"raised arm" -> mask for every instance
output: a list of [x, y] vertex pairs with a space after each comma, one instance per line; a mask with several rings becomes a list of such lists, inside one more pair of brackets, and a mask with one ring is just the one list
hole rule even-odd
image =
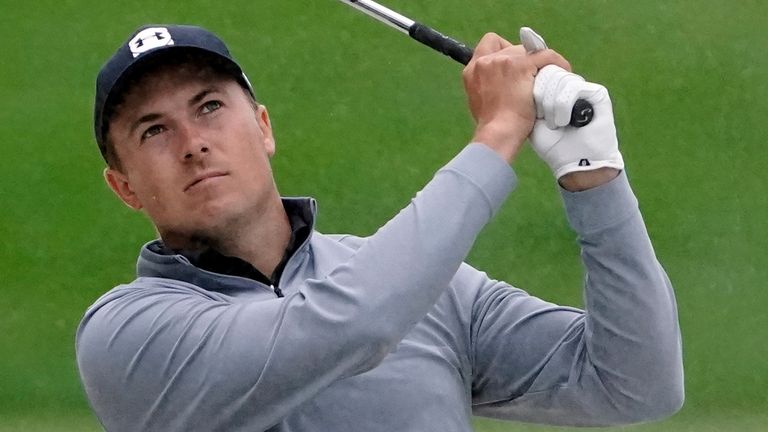
[[586, 311], [549, 304], [503, 284], [488, 284], [476, 302], [473, 315], [473, 347], [475, 358], [475, 376], [473, 396], [476, 414], [516, 420], [566, 425], [611, 425], [652, 420], [669, 415], [680, 408], [683, 398], [683, 380], [681, 342], [673, 290], [665, 273], [657, 261], [635, 200], [623, 173], [605, 186], [579, 193], [563, 192], [570, 222], [578, 234], [586, 273], [584, 290]]
[[108, 430], [238, 430], [247, 421], [246, 430], [265, 430], [332, 383], [373, 368], [429, 310], [446, 287], [469, 250], [475, 238], [514, 185], [514, 175], [509, 167], [484, 145], [470, 145], [435, 176], [407, 207], [372, 236], [347, 260], [325, 275], [304, 281], [297, 292], [282, 299], [244, 302], [232, 301], [212, 287], [200, 287], [162, 279], [146, 278], [109, 293], [88, 311], [77, 333], [78, 362], [89, 400]]
[[[539, 71], [534, 89], [538, 117], [531, 136], [532, 146], [550, 167], [561, 185], [569, 221], [578, 235], [585, 272], [585, 311], [559, 307], [534, 298], [502, 284], [489, 283], [475, 302], [472, 329], [475, 364], [474, 403], [479, 414], [525, 421], [570, 425], [601, 425], [630, 423], [656, 419], [673, 413], [681, 406], [683, 398], [683, 379], [681, 345], [674, 295], [669, 280], [656, 258], [634, 195], [623, 172], [624, 163], [619, 151], [610, 98], [605, 88], [555, 66], [547, 66]], [[593, 122], [581, 128], [568, 126], [572, 104], [578, 97], [588, 100], [595, 109]]]

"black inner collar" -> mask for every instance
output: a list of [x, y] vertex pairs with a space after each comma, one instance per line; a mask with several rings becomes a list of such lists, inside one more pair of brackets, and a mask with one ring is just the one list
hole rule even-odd
[[284, 200], [283, 202], [291, 227], [291, 236], [282, 259], [271, 275], [265, 275], [245, 260], [236, 257], [226, 256], [211, 248], [197, 251], [181, 250], [174, 250], [167, 247], [162, 242], [158, 243], [159, 248], [156, 252], [166, 255], [173, 255], [180, 254], [187, 258], [193, 266], [215, 273], [248, 278], [278, 288], [280, 278], [287, 262], [308, 237], [311, 231], [311, 216], [305, 209], [295, 203]]

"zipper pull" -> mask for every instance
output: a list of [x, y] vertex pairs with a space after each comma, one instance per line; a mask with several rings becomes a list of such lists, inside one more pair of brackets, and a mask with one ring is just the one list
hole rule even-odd
[[281, 289], [273, 285], [270, 285], [270, 288], [274, 291], [278, 298], [279, 297], [284, 297], [283, 293], [282, 293]]

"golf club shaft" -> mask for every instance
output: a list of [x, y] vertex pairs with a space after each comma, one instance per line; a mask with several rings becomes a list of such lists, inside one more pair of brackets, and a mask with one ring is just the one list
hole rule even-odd
[[450, 57], [464, 65], [468, 64], [472, 57], [473, 53], [473, 49], [462, 43], [440, 33], [429, 27], [414, 21], [388, 8], [370, 0], [340, 0], [368, 15], [402, 32], [407, 34], [414, 39]]
[[[463, 65], [467, 65], [471, 59], [474, 53], [472, 48], [427, 26], [412, 20], [390, 9], [371, 0], [341, 0], [341, 1], [397, 30], [407, 34], [412, 38], [429, 47], [450, 57]], [[594, 115], [593, 107], [589, 102], [583, 99], [578, 99], [572, 110], [570, 125], [576, 127], [583, 127], [590, 123]]]

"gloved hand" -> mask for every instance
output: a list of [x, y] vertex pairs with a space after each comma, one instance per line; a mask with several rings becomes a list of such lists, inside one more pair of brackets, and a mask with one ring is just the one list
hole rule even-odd
[[[535, 79], [534, 90], [534, 99], [536, 104], [537, 118], [530, 136], [531, 143], [535, 151], [549, 166], [557, 179], [570, 172], [594, 170], [605, 166], [621, 170], [624, 166], [622, 156], [618, 148], [618, 141], [615, 128], [611, 101], [606, 88], [600, 85], [588, 82], [581, 77], [554, 65], [549, 65], [540, 69]], [[573, 106], [577, 99], [584, 99], [591, 103], [594, 109], [594, 117], [588, 125], [580, 128], [569, 126]]]

